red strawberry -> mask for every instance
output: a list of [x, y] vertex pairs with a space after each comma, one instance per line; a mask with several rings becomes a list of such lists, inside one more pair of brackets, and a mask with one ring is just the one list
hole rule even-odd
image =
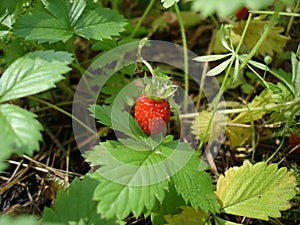
[[135, 110], [134, 114], [136, 120], [143, 131], [147, 134], [157, 134], [161, 132], [166, 130], [166, 124], [168, 124], [170, 116], [170, 107], [169, 102], [165, 99], [155, 99], [144, 96], [146, 95], [141, 95], [136, 102]]
[[[292, 148], [298, 145], [299, 143], [300, 145], [300, 138], [298, 138], [297, 134], [292, 133], [289, 138], [289, 144], [290, 144]], [[297, 153], [300, 153], [300, 147], [298, 148], [293, 152]]]
[[248, 18], [249, 14], [249, 12], [248, 8], [244, 7], [242, 7], [242, 8], [238, 10], [235, 14], [236, 18], [240, 20], [244, 20]]

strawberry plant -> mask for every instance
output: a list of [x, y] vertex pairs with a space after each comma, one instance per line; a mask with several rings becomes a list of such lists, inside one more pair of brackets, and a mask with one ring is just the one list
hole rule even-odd
[[1, 207], [0, 224], [25, 224], [48, 225], [79, 224], [86, 225], [105, 224], [202, 225], [219, 224], [299, 224], [299, 173], [300, 130], [299, 126], [300, 78], [299, 11], [300, 1], [271, 0], [221, 1], [193, 0], [189, 2], [177, 0], [145, 1], [37, 0], [1, 1], [0, 10], [0, 139], [0, 181]]

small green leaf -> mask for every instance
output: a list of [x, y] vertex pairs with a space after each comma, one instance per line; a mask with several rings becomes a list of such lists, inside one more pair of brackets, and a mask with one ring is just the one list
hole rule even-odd
[[[39, 150], [39, 143], [42, 139], [41, 133], [42, 127], [40, 123], [35, 119], [36, 115], [26, 110], [14, 105], [2, 104], [0, 107], [0, 128], [1, 126], [0, 138], [1, 142], [0, 143], [1, 149], [2, 149], [0, 158], [1, 162], [5, 159], [11, 155], [12, 153], [21, 154], [23, 153], [31, 155], [34, 150]], [[4, 165], [1, 163], [0, 165], [0, 169], [3, 169]]]
[[220, 39], [223, 46], [223, 47], [227, 49], [228, 51], [233, 52], [233, 49], [230, 48], [227, 41], [228, 37], [229, 36], [225, 34], [225, 29], [223, 23], [220, 28]]
[[172, 6], [176, 3], [180, 1], [181, 0], [161, 0], [161, 3], [163, 3], [163, 7], [167, 9], [168, 8]]
[[214, 76], [218, 75], [224, 71], [228, 66], [230, 63], [232, 59], [233, 58], [230, 58], [225, 61], [219, 64], [219, 65], [208, 71], [206, 75], [209, 76]]
[[69, 53], [65, 52], [54, 52], [52, 49], [47, 51], [38, 51], [31, 53], [29, 53], [13, 62], [6, 70], [0, 79], [0, 102], [3, 102], [18, 98], [19, 98], [38, 93], [49, 89], [55, 87], [55, 83], [61, 81], [64, 77], [60, 74], [63, 74], [71, 70], [67, 65], [71, 63], [73, 59]]
[[211, 55], [204, 56], [200, 56], [193, 59], [193, 60], [201, 62], [207, 62], [219, 60], [227, 57], [231, 55], [232, 55], [232, 53], [228, 53], [228, 54]]
[[292, 52], [291, 55], [292, 71], [292, 84], [294, 88], [294, 93], [296, 93], [299, 97], [300, 93], [300, 62], [297, 58], [296, 54]]
[[169, 225], [208, 225], [207, 221], [209, 217], [209, 214], [207, 214], [200, 210], [197, 210], [197, 211], [192, 208], [188, 206], [183, 206], [179, 208], [181, 210], [180, 214], [170, 215], [166, 215], [165, 218], [168, 223], [166, 224]]
[[56, 224], [69, 224], [76, 223], [74, 224], [93, 225], [99, 224], [104, 225], [117, 225], [116, 219], [106, 220], [101, 218], [101, 215], [98, 214], [96, 210], [97, 206], [97, 202], [93, 201], [92, 197], [96, 187], [100, 182], [87, 176], [85, 176], [83, 180], [75, 179], [71, 184], [68, 191], [60, 190], [57, 195], [56, 201], [53, 209], [49, 208], [45, 208], [43, 216], [43, 223]]
[[217, 185], [217, 190], [216, 192], [222, 203], [224, 212], [235, 215], [265, 220], [269, 220], [269, 217], [277, 218], [281, 216], [280, 210], [281, 211], [289, 209], [291, 206], [288, 201], [293, 198], [296, 194], [295, 188], [297, 184], [295, 177], [290, 174], [285, 167], [279, 169], [277, 164], [268, 165], [264, 162], [260, 162], [254, 165], [247, 163], [240, 167], [235, 167], [228, 170], [225, 174], [225, 176], [220, 176]]
[[239, 61], [238, 57], [236, 57], [235, 62], [234, 70], [233, 77], [233, 82], [237, 81], [239, 77]]

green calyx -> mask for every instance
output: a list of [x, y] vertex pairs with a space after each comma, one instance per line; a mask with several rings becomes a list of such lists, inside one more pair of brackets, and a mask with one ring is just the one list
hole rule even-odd
[[170, 77], [164, 74], [157, 72], [150, 78], [146, 76], [144, 77], [145, 87], [144, 91], [144, 95], [151, 99], [158, 100], [163, 99], [167, 99], [173, 96], [177, 89], [177, 85], [173, 84]]

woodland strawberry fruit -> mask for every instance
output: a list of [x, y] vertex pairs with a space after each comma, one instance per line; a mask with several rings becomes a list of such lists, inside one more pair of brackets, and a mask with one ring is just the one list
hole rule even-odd
[[[293, 148], [299, 144], [300, 144], [300, 139], [297, 135], [297, 134], [292, 133], [289, 138], [289, 143], [292, 148]], [[296, 149], [295, 152], [296, 153], [300, 153], [300, 147]]]
[[249, 14], [249, 12], [248, 8], [244, 7], [240, 9], [235, 13], [236, 18], [240, 20], [244, 20], [248, 18]]
[[169, 76], [160, 73], [152, 71], [152, 77], [150, 78], [145, 75], [144, 80], [145, 87], [143, 92], [136, 102], [134, 115], [137, 122], [141, 128], [145, 133], [150, 135], [157, 134], [161, 132], [166, 132], [166, 128], [170, 118], [170, 105], [168, 99], [172, 97], [174, 93], [177, 89], [177, 85], [173, 85]]
[[139, 125], [146, 134], [157, 134], [161, 132], [166, 130], [166, 125], [168, 124], [170, 116], [170, 105], [167, 99], [152, 99], [147, 97], [143, 95], [141, 95], [136, 102], [135, 111], [134, 116], [135, 114], [135, 118]]

